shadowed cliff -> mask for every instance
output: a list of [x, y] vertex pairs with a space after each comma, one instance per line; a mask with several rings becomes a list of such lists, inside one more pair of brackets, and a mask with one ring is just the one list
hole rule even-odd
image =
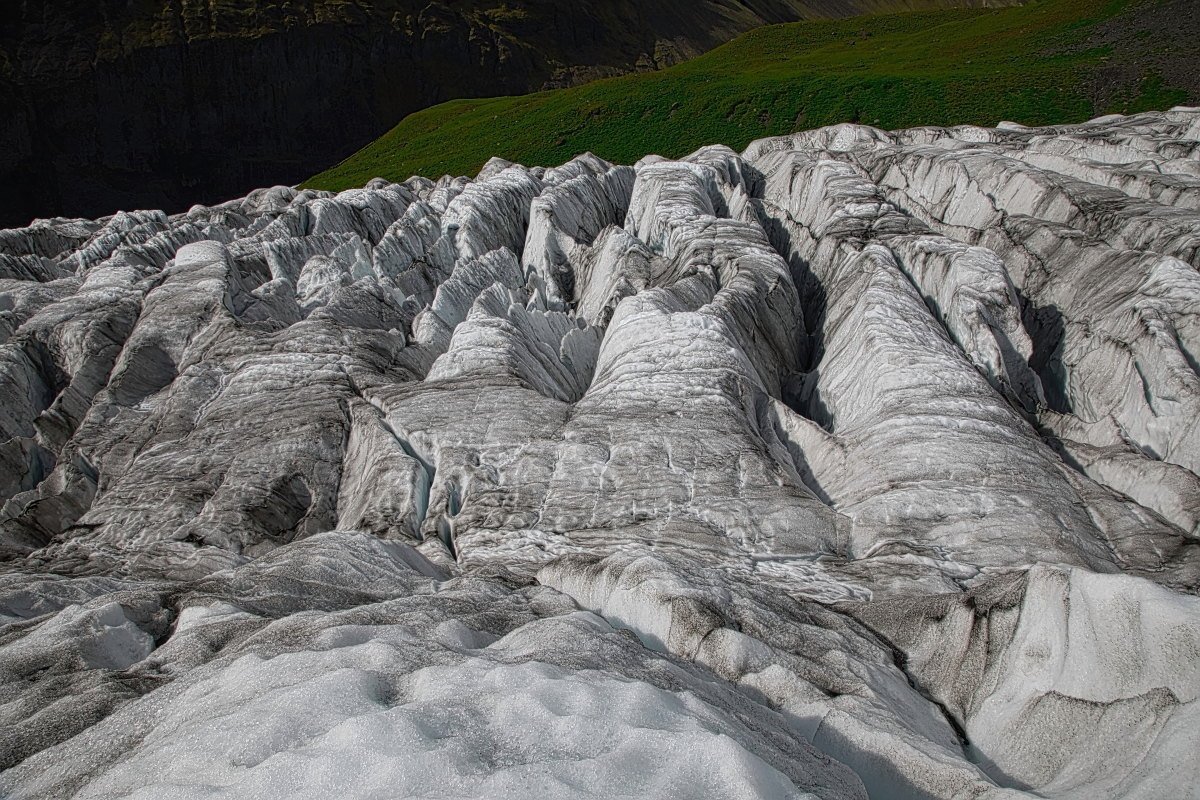
[[157, 207], [177, 212], [196, 202], [215, 202], [262, 184], [295, 182], [354, 152], [411, 112], [451, 98], [513, 94], [679, 62], [762, 23], [895, 10], [999, 3], [955, 0], [777, 0], [637, 3], [630, 0], [593, 0], [567, 4], [544, 0], [516, 4], [485, 0], [448, 4], [409, 0], [281, 0], [99, 0], [25, 0], [8, 12], [0, 37], [0, 181], [9, 188], [0, 202], [0, 224], [22, 224], [36, 216], [97, 216], [120, 208]]

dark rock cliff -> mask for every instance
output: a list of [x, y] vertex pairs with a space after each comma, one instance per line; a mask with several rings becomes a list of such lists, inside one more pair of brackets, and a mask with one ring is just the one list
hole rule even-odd
[[881, 0], [709, 0], [647, 4], [624, 0], [502, 2], [481, 0], [444, 4], [407, 0], [22, 0], [0, 27], [0, 182], [0, 224], [23, 224], [36, 216], [98, 216], [120, 208], [155, 207], [177, 212], [196, 202], [214, 202], [264, 184], [294, 183], [352, 153], [413, 111], [451, 98], [519, 93], [636, 69], [655, 68], [698, 53], [756, 25], [815, 16], [837, 16], [896, 8], [964, 4], [931, 0], [891, 3]]

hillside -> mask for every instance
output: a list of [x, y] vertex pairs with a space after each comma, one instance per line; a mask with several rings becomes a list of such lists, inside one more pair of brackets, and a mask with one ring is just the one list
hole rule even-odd
[[668, 0], [648, 4], [634, 0], [428, 2], [424, 0], [23, 0], [5, 9], [0, 39], [0, 182], [13, 190], [0, 199], [0, 224], [22, 224], [35, 216], [105, 214], [120, 208], [162, 207], [176, 212], [195, 202], [215, 202], [264, 184], [292, 183], [356, 151], [411, 112], [453, 98], [521, 93], [680, 62], [764, 23], [907, 8], [973, 4], [1003, 0]]
[[474, 174], [489, 157], [497, 155], [526, 164], [557, 164], [577, 152], [590, 151], [616, 162], [631, 163], [649, 151], [677, 158], [707, 143], [722, 142], [739, 149], [756, 138], [845, 121], [859, 121], [884, 128], [971, 123], [988, 125], [1007, 119], [1031, 125], [1079, 121], [1107, 112], [1128, 112], [1200, 101], [1200, 73], [1193, 58], [1200, 22], [1191, 0], [1043, 0], [1000, 10], [949, 10], [779, 25], [757, 29], [697, 59], [657, 72], [608, 79], [577, 87], [522, 96], [452, 101], [411, 115], [376, 142], [307, 182], [310, 187], [335, 190], [359, 185], [376, 176], [399, 180], [411, 175]]

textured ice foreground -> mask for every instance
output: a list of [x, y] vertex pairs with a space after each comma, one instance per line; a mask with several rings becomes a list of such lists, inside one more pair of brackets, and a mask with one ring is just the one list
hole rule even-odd
[[0, 236], [0, 794], [10, 798], [398, 798], [1200, 798], [1200, 272], [1200, 110], [1177, 109], [1058, 128], [928, 128], [890, 133], [849, 124], [755, 143], [742, 155], [714, 146], [676, 163], [651, 157], [631, 168], [584, 156], [553, 170], [491, 162], [477, 178], [372, 185], [337, 195], [278, 188], [174, 217], [142, 211], [100, 220], [50, 220]]

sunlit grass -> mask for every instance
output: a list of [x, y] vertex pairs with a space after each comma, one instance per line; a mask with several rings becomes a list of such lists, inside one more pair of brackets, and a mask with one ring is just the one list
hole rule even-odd
[[[308, 186], [336, 190], [360, 185], [377, 176], [399, 181], [411, 175], [474, 174], [491, 155], [527, 164], [558, 164], [585, 150], [616, 162], [631, 163], [650, 152], [677, 158], [705, 144], [720, 142], [740, 149], [756, 138], [845, 121], [857, 121], [885, 128], [972, 123], [991, 125], [1006, 119], [1032, 125], [1080, 121], [1100, 113], [1168, 106], [1189, 100], [1187, 92], [1164, 85], [1160, 76], [1149, 74], [1137, 84], [1117, 86], [1100, 105], [1094, 93], [1105, 64], [1127, 57], [1140, 32], [1097, 38], [1098, 25], [1127, 10], [1131, 0], [1039, 0], [1020, 7], [997, 10], [956, 10], [777, 25], [758, 29], [696, 59], [662, 71], [607, 79], [577, 87], [521, 96], [453, 101], [410, 115], [388, 133], [338, 165], [307, 181]], [[1191, 42], [1157, 41], [1156, 47], [1191, 47]]]

